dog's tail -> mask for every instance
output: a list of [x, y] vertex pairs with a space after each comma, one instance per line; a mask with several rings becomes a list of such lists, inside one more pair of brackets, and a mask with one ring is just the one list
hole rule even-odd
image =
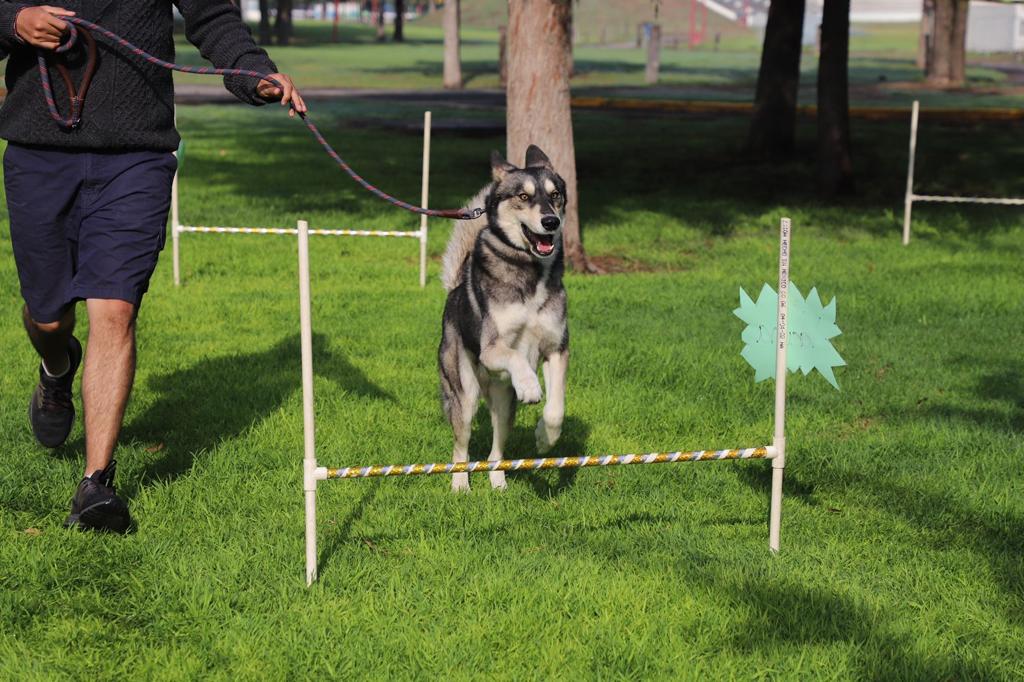
[[[441, 278], [446, 290], [450, 291], [458, 287], [462, 280], [466, 262], [474, 250], [477, 237], [487, 224], [487, 216], [485, 214], [473, 220], [455, 221], [452, 234], [442, 261], [442, 271]], [[475, 197], [468, 202], [468, 209], [483, 206], [490, 190], [489, 186], [480, 191]]]

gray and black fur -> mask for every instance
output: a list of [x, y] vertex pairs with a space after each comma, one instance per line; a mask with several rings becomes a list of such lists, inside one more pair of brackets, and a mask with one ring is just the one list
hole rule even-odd
[[[453, 462], [467, 461], [471, 426], [481, 398], [486, 401], [490, 409], [494, 436], [489, 460], [502, 459], [505, 442], [514, 422], [517, 403], [539, 403], [543, 395], [536, 370], [543, 362], [547, 400], [535, 433], [540, 454], [549, 451], [560, 435], [564, 414], [565, 382], [568, 360], [567, 298], [562, 281], [564, 265], [561, 235], [566, 201], [565, 184], [541, 149], [532, 145], [526, 150], [526, 168], [516, 168], [495, 151], [491, 158], [493, 182], [478, 194], [472, 205], [483, 203], [486, 212], [476, 220], [457, 223], [444, 258], [442, 278], [448, 291], [439, 354], [439, 369], [442, 407], [454, 433]], [[468, 490], [468, 474], [453, 474], [453, 490]], [[505, 488], [504, 472], [489, 473], [494, 488]]]

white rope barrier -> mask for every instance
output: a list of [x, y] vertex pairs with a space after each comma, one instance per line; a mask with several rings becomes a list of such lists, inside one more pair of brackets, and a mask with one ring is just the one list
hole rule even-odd
[[[295, 228], [267, 228], [204, 226], [187, 226], [181, 225], [177, 228], [179, 232], [206, 233], [270, 234], [279, 235], [297, 235], [299, 231]], [[368, 230], [334, 229], [309, 229], [308, 235], [333, 236], [398, 237], [419, 238], [423, 235], [421, 231], [390, 231]]]
[[[171, 216], [173, 280], [175, 286], [180, 286], [181, 272], [180, 236], [186, 233], [205, 234], [287, 235], [298, 235], [298, 230], [294, 228], [207, 226], [184, 225], [180, 223], [179, 200], [179, 178], [176, 172], [172, 183]], [[307, 234], [316, 236], [353, 237], [411, 238], [419, 241], [419, 281], [421, 288], [426, 286], [427, 274], [427, 245], [428, 229], [427, 216], [421, 215], [419, 230], [401, 231], [397, 230], [323, 229], [309, 229]], [[421, 206], [427, 207], [429, 195], [430, 144], [432, 120], [430, 111], [425, 111], [424, 116]]]
[[958, 196], [918, 195], [913, 193], [911, 201], [918, 202], [957, 203], [990, 204], [997, 205], [1024, 205], [1024, 198], [1003, 198], [981, 197]]
[[915, 194], [913, 190], [920, 106], [916, 99], [912, 105], [907, 178], [905, 197], [905, 204], [902, 240], [903, 245], [909, 245], [913, 203], [918, 202], [961, 204], [980, 204], [995, 205], [1024, 206], [1024, 198], [1009, 198], [966, 196], [926, 195]]

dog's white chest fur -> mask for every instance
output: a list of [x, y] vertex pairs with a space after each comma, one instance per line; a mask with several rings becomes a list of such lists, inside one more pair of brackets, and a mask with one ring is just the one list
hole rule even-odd
[[536, 368], [540, 357], [548, 355], [560, 346], [564, 333], [565, 320], [551, 307], [543, 307], [549, 296], [543, 284], [531, 299], [523, 303], [516, 303], [497, 305], [489, 309], [488, 313], [498, 335], [511, 348], [525, 357], [531, 367]]

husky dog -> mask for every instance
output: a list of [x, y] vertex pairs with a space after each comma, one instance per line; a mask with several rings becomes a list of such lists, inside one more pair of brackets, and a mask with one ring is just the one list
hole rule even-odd
[[[519, 169], [506, 161], [496, 150], [491, 159], [493, 182], [479, 193], [470, 205], [484, 205], [485, 213], [476, 220], [457, 222], [443, 261], [443, 282], [448, 291], [439, 354], [441, 404], [454, 432], [453, 462], [467, 461], [472, 422], [482, 396], [490, 408], [494, 439], [489, 460], [502, 459], [504, 445], [514, 423], [517, 403], [540, 403], [542, 393], [536, 370], [542, 361], [547, 400], [535, 432], [538, 452], [548, 453], [560, 435], [564, 414], [565, 383], [568, 360], [567, 298], [562, 281], [564, 269], [561, 232], [566, 201], [565, 184], [541, 149], [531, 145], [526, 152], [526, 168]], [[453, 474], [452, 490], [469, 490], [468, 473]], [[505, 489], [504, 471], [489, 472], [491, 487]]]

